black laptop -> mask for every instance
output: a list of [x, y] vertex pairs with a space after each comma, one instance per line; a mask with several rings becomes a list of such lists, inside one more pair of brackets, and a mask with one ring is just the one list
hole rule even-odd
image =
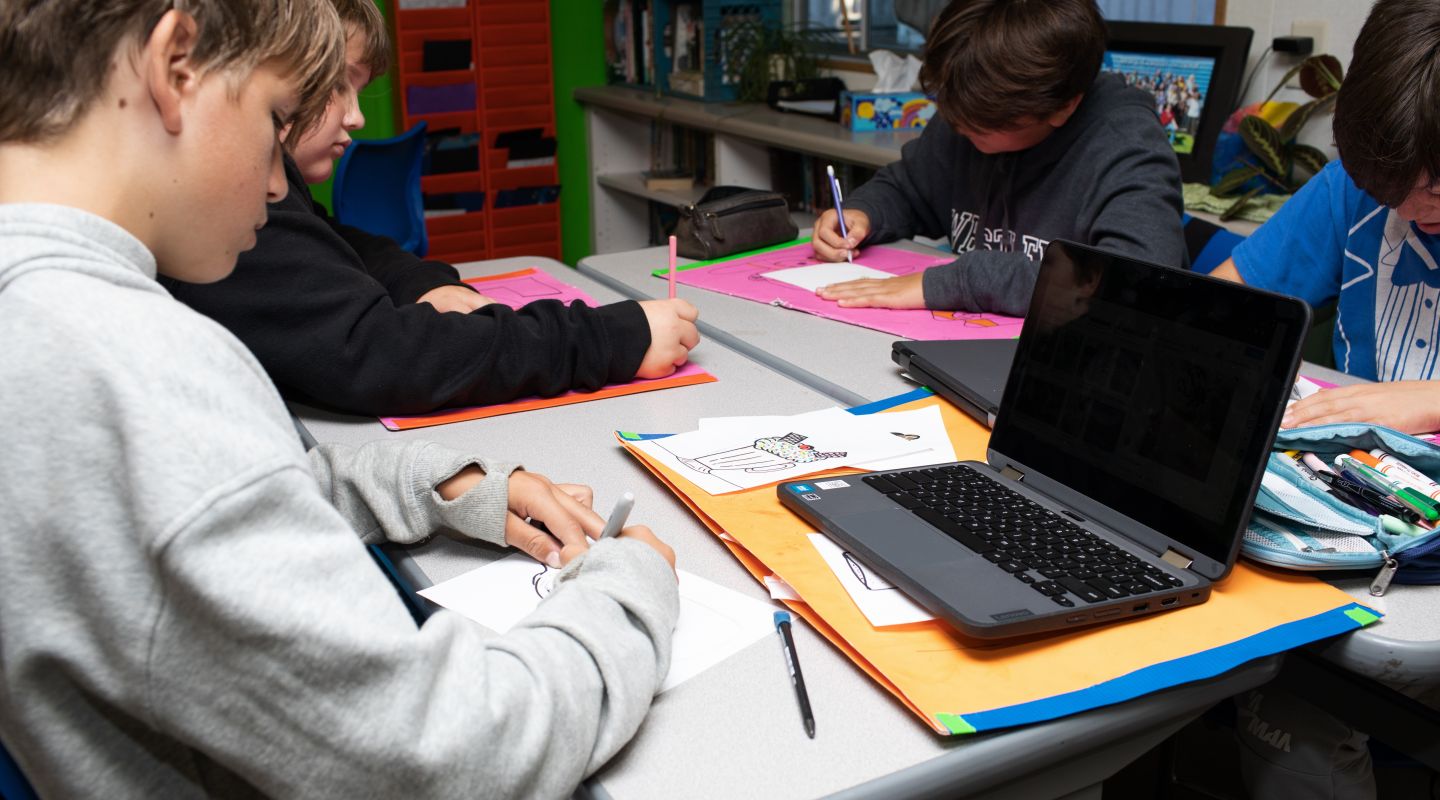
[[993, 427], [1018, 343], [1017, 339], [997, 340], [945, 340], [923, 341], [901, 340], [892, 344], [892, 358], [913, 380], [926, 386], [986, 426]]
[[1233, 566], [1297, 367], [1311, 311], [1299, 300], [1058, 240], [1047, 248], [990, 440], [987, 460], [779, 484], [781, 502], [961, 632], [977, 637], [998, 638], [1106, 622], [1202, 602]]

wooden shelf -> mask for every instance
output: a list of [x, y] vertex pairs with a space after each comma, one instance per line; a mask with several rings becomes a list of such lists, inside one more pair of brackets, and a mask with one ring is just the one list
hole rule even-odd
[[614, 190], [677, 208], [695, 203], [710, 187], [706, 185], [697, 185], [688, 190], [653, 190], [646, 187], [641, 172], [597, 175], [596, 180], [601, 185]]

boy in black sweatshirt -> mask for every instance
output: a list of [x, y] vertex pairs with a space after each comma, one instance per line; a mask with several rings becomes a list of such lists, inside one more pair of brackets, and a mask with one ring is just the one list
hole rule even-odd
[[289, 195], [268, 207], [268, 220], [252, 250], [241, 254], [233, 274], [224, 280], [204, 285], [160, 279], [176, 298], [224, 325], [254, 353], [285, 396], [353, 413], [388, 416], [423, 413], [444, 407], [493, 404], [531, 395], [556, 395], [573, 389], [594, 390], [610, 383], [665, 376], [684, 363], [699, 339], [694, 306], [682, 300], [627, 301], [594, 308], [540, 300], [517, 310], [490, 301], [464, 284], [450, 264], [417, 258], [389, 239], [337, 223], [310, 198], [307, 185], [325, 180], [350, 140], [349, 132], [364, 125], [356, 95], [372, 78], [388, 69], [389, 47], [385, 24], [372, 0], [333, 0], [347, 29], [346, 79], [337, 87], [321, 123], [302, 137], [287, 137], [285, 166]]
[[1099, 73], [1107, 43], [1104, 24], [1094, 0], [953, 0], [936, 18], [927, 38], [920, 81], [940, 110], [918, 139], [903, 146], [901, 159], [885, 167], [844, 201], [847, 237], [841, 235], [833, 209], [817, 219], [812, 242], [818, 257], [838, 262], [861, 246], [917, 236], [947, 237], [957, 260], [921, 273], [890, 279], [864, 279], [823, 287], [818, 294], [848, 307], [930, 308], [1023, 315], [1028, 307], [1040, 260], [1049, 241], [1063, 238], [1177, 268], [1187, 264], [1182, 228], [1182, 195], [1178, 163], [1146, 93], [1126, 87], [1119, 76]]

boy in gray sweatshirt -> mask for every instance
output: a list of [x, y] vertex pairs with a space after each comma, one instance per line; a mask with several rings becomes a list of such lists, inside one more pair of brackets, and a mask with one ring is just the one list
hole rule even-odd
[[[586, 548], [603, 524], [594, 512], [542, 477], [473, 455], [413, 441], [303, 451], [274, 387], [252, 355], [225, 329], [174, 301], [156, 281], [157, 273], [196, 282], [227, 275], [285, 189], [277, 133], [292, 121], [302, 129], [318, 116], [343, 70], [343, 33], [329, 0], [0, 0], [0, 387], [0, 414], [9, 421], [0, 464], [0, 740], [42, 797], [412, 796], [565, 797], [633, 736], [668, 668], [670, 639], [679, 608], [671, 551], [640, 526]], [[364, 542], [420, 540], [443, 526], [497, 544], [509, 542], [563, 568], [550, 598], [505, 636], [492, 637], [457, 615], [441, 611], [418, 628], [366, 552]], [[555, 538], [524, 522], [542, 520]]]
[[902, 156], [845, 199], [845, 237], [832, 209], [816, 221], [812, 242], [819, 258], [839, 262], [862, 246], [920, 235], [948, 239], [956, 261], [912, 275], [891, 279], [864, 279], [823, 287], [818, 294], [848, 307], [928, 308], [1024, 315], [1044, 251], [1054, 238], [1089, 244], [1148, 261], [1182, 268], [1188, 264], [1183, 238], [1181, 182], [1178, 162], [1146, 92], [1126, 87], [1119, 76], [1099, 73], [1107, 43], [1104, 24], [1094, 0], [954, 0], [937, 16], [927, 36], [920, 82], [936, 101], [939, 113], [918, 138], [902, 147]]

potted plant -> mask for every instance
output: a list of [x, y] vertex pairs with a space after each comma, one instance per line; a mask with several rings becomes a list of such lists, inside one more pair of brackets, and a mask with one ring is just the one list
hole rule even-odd
[[1260, 105], [1268, 102], [1298, 73], [1301, 88], [1311, 99], [1290, 112], [1278, 129], [1256, 113], [1247, 115], [1239, 122], [1238, 133], [1245, 147], [1245, 157], [1237, 159], [1238, 165], [1224, 174], [1212, 187], [1212, 194], [1221, 197], [1237, 196], [1234, 202], [1220, 217], [1224, 221], [1237, 215], [1252, 198], [1266, 190], [1293, 194], [1313, 175], [1323, 169], [1329, 159], [1321, 149], [1298, 142], [1298, 134], [1316, 113], [1332, 104], [1343, 79], [1343, 71], [1338, 60], [1330, 54], [1309, 56], [1285, 75]]

